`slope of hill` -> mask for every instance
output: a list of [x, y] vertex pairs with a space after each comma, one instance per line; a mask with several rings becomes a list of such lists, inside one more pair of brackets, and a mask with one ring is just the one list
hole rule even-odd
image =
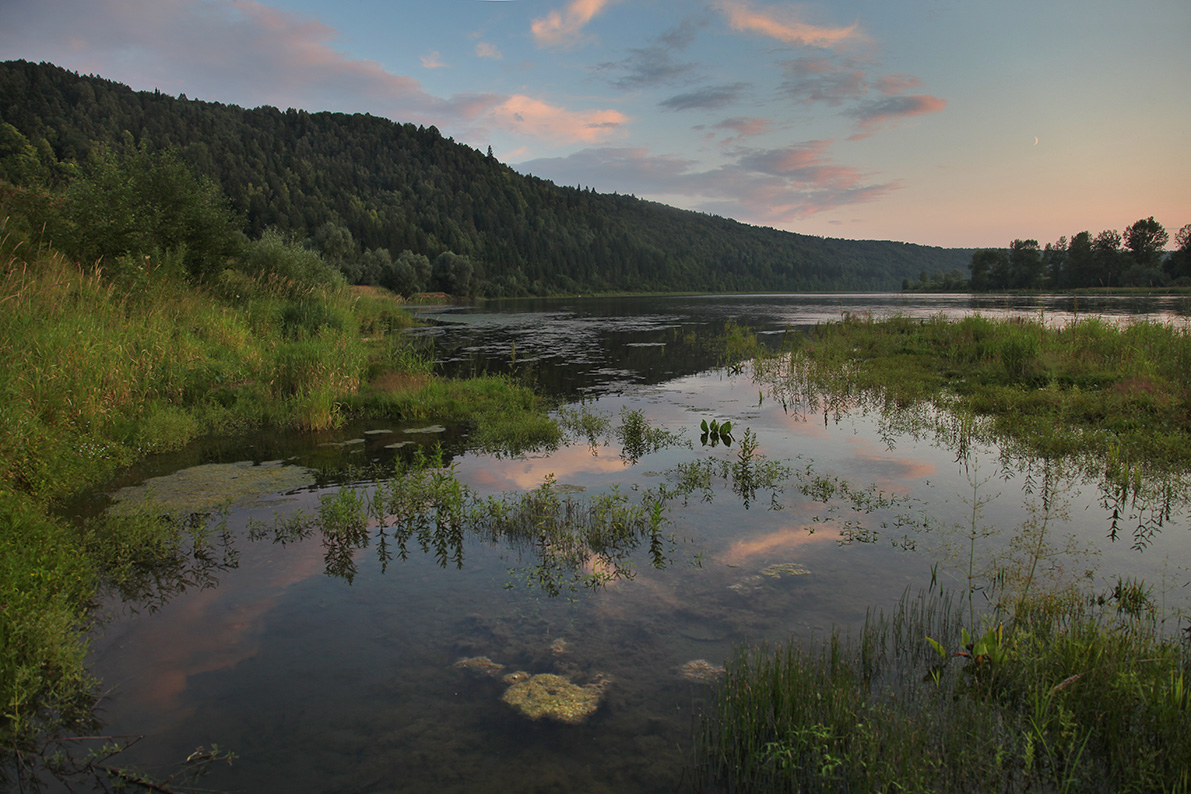
[[43, 64], [0, 62], [0, 127], [12, 125], [0, 138], [0, 161], [20, 144], [48, 159], [82, 162], [96, 145], [128, 143], [175, 150], [185, 162], [220, 185], [251, 237], [272, 226], [307, 241], [358, 283], [394, 282], [395, 263], [405, 251], [434, 260], [449, 252], [463, 258], [466, 291], [492, 296], [585, 291], [797, 291], [898, 289], [905, 278], [966, 267], [971, 252], [891, 242], [828, 239], [757, 227], [621, 195], [595, 193], [520, 174], [486, 154], [443, 137], [435, 127], [417, 127], [371, 116], [241, 107], [133, 90], [121, 84]]

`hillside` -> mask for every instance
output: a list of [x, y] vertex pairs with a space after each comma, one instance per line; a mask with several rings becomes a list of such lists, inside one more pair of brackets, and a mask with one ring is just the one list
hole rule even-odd
[[492, 296], [591, 291], [802, 291], [895, 289], [922, 273], [966, 268], [971, 252], [891, 242], [828, 239], [757, 227], [625, 196], [561, 186], [519, 173], [486, 154], [443, 137], [435, 127], [418, 127], [372, 116], [241, 107], [133, 90], [121, 84], [43, 64], [0, 62], [0, 164], [21, 147], [46, 161], [82, 163], [100, 143], [174, 149], [185, 163], [220, 186], [250, 238], [274, 227], [309, 243], [355, 282], [384, 284], [400, 291], [431, 286], [427, 273], [417, 285], [410, 277], [435, 259], [437, 287]]

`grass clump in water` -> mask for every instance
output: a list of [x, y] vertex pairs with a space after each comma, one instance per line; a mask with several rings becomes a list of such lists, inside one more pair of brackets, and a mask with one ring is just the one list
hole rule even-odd
[[796, 338], [786, 367], [762, 366], [774, 386], [813, 391], [846, 398], [873, 392], [887, 405], [904, 406], [925, 400], [949, 409], [990, 417], [993, 433], [1041, 455], [1085, 454], [1103, 457], [1114, 449], [1127, 460], [1162, 466], [1191, 466], [1191, 386], [1185, 374], [1191, 370], [1191, 336], [1186, 329], [1141, 321], [1118, 327], [1096, 318], [1081, 319], [1057, 328], [1036, 321], [995, 321], [976, 316], [954, 321], [939, 317], [926, 320], [898, 317], [882, 320], [849, 315], [839, 322], [817, 326], [811, 334]]

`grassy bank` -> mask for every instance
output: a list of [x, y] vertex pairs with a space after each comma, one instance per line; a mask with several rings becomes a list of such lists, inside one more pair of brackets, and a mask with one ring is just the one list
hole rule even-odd
[[87, 268], [44, 246], [21, 247], [6, 238], [0, 263], [0, 528], [0, 704], [0, 743], [8, 769], [38, 755], [52, 734], [77, 729], [90, 715], [91, 685], [84, 664], [91, 603], [100, 589], [129, 583], [189, 542], [172, 522], [143, 517], [107, 517], [83, 526], [55, 515], [55, 505], [142, 457], [179, 447], [202, 435], [269, 426], [304, 431], [331, 428], [354, 416], [473, 423], [483, 444], [497, 450], [556, 440], [559, 432], [532, 391], [501, 377], [448, 381], [433, 376], [428, 359], [385, 331], [411, 322], [390, 298], [374, 291], [362, 294], [339, 285], [306, 282], [240, 266], [198, 283], [171, 269], [168, 256]]
[[905, 601], [892, 616], [873, 616], [855, 643], [833, 636], [819, 645], [745, 648], [731, 660], [713, 712], [704, 719], [696, 767], [704, 790], [795, 792], [895, 791], [904, 792], [1185, 792], [1191, 789], [1191, 656], [1185, 644], [1159, 637], [1152, 619], [1152, 605], [1129, 587], [1099, 605], [1072, 598], [1036, 598], [1008, 624], [991, 624], [974, 638], [964, 635], [960, 613], [936, 593]]
[[1125, 459], [1153, 465], [1191, 466], [1191, 334], [1188, 329], [1143, 322], [1118, 327], [1097, 318], [1082, 319], [1058, 328], [1035, 321], [995, 321], [976, 316], [960, 320], [895, 318], [880, 320], [852, 315], [837, 323], [821, 325], [804, 337], [792, 337], [795, 348], [774, 381], [786, 389], [827, 395], [840, 405], [874, 396], [885, 405], [904, 406], [927, 401], [953, 411], [989, 418], [993, 434], [1042, 457], [1090, 453], [1103, 459]]

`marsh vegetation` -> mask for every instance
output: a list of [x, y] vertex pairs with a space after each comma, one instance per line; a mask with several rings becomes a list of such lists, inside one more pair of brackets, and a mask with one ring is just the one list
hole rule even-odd
[[[517, 380], [553, 370], [548, 354], [518, 335], [516, 361], [483, 318], [488, 358], [434, 341], [480, 376], [469, 382], [436, 377], [417, 348], [349, 322], [362, 351], [358, 387], [336, 399], [335, 429], [299, 432], [300, 419], [256, 418], [228, 427], [283, 427], [311, 440], [302, 453], [258, 436], [259, 452], [194, 456], [198, 435], [179, 452], [183, 505], [135, 509], [136, 496], [166, 496], [167, 452], [147, 475], [123, 478], [117, 506], [76, 525], [30, 499], [29, 517], [68, 535], [57, 560], [77, 578], [81, 603], [101, 594], [118, 614], [111, 639], [96, 633], [89, 664], [107, 680], [124, 680], [134, 669], [171, 695], [153, 703], [126, 687], [105, 703], [106, 727], [85, 727], [95, 699], [80, 645], [74, 720], [58, 738], [144, 730], [148, 738], [113, 757], [102, 747], [55, 743], [42, 731], [19, 757], [31, 763], [65, 747], [76, 771], [167, 769], [213, 739], [239, 756], [207, 755], [205, 786], [377, 786], [397, 763], [410, 770], [397, 787], [430, 786], [443, 766], [457, 770], [460, 786], [532, 787], [552, 775], [576, 790], [593, 789], [584, 771], [599, 765], [602, 785], [641, 790], [692, 784], [708, 789], [1077, 790], [1089, 783], [1122, 789], [1129, 778], [1177, 788], [1186, 723], [1184, 625], [1186, 465], [1138, 427], [1076, 430], [1089, 447], [1038, 442], [1033, 404], [1010, 389], [1064, 391], [1061, 356], [1048, 352], [1008, 368], [997, 334], [1024, 330], [1040, 340], [1052, 331], [1025, 322], [845, 319], [840, 325], [759, 333], [739, 322], [687, 329], [669, 315], [626, 322], [655, 335], [631, 337], [621, 362], [564, 347], [566, 381], [535, 380], [539, 395], [557, 388], [558, 410]], [[581, 724], [544, 729], [502, 701], [499, 681], [459, 675], [458, 658], [495, 658], [529, 675], [600, 681], [602, 699]], [[1182, 399], [1165, 360], [1185, 339], [1157, 331], [1119, 331], [1105, 322], [1101, 349], [1168, 387], [1158, 406]], [[983, 324], [993, 352], [946, 365], [908, 352], [945, 350], [957, 329]], [[682, 365], [704, 332], [719, 342], [686, 371], [648, 380], [647, 367]], [[211, 389], [177, 409], [210, 434]], [[228, 501], [237, 478], [251, 470], [266, 498]], [[897, 339], [893, 364], [868, 353], [864, 335]], [[1067, 389], [1122, 398], [1109, 375]], [[560, 320], [571, 341], [610, 322]], [[1005, 390], [995, 401], [964, 403], [971, 384]], [[1015, 405], [1018, 421], [1001, 421], [977, 408], [987, 403]], [[213, 462], [232, 480], [198, 487]], [[297, 478], [286, 485], [264, 482], [282, 471]]]

